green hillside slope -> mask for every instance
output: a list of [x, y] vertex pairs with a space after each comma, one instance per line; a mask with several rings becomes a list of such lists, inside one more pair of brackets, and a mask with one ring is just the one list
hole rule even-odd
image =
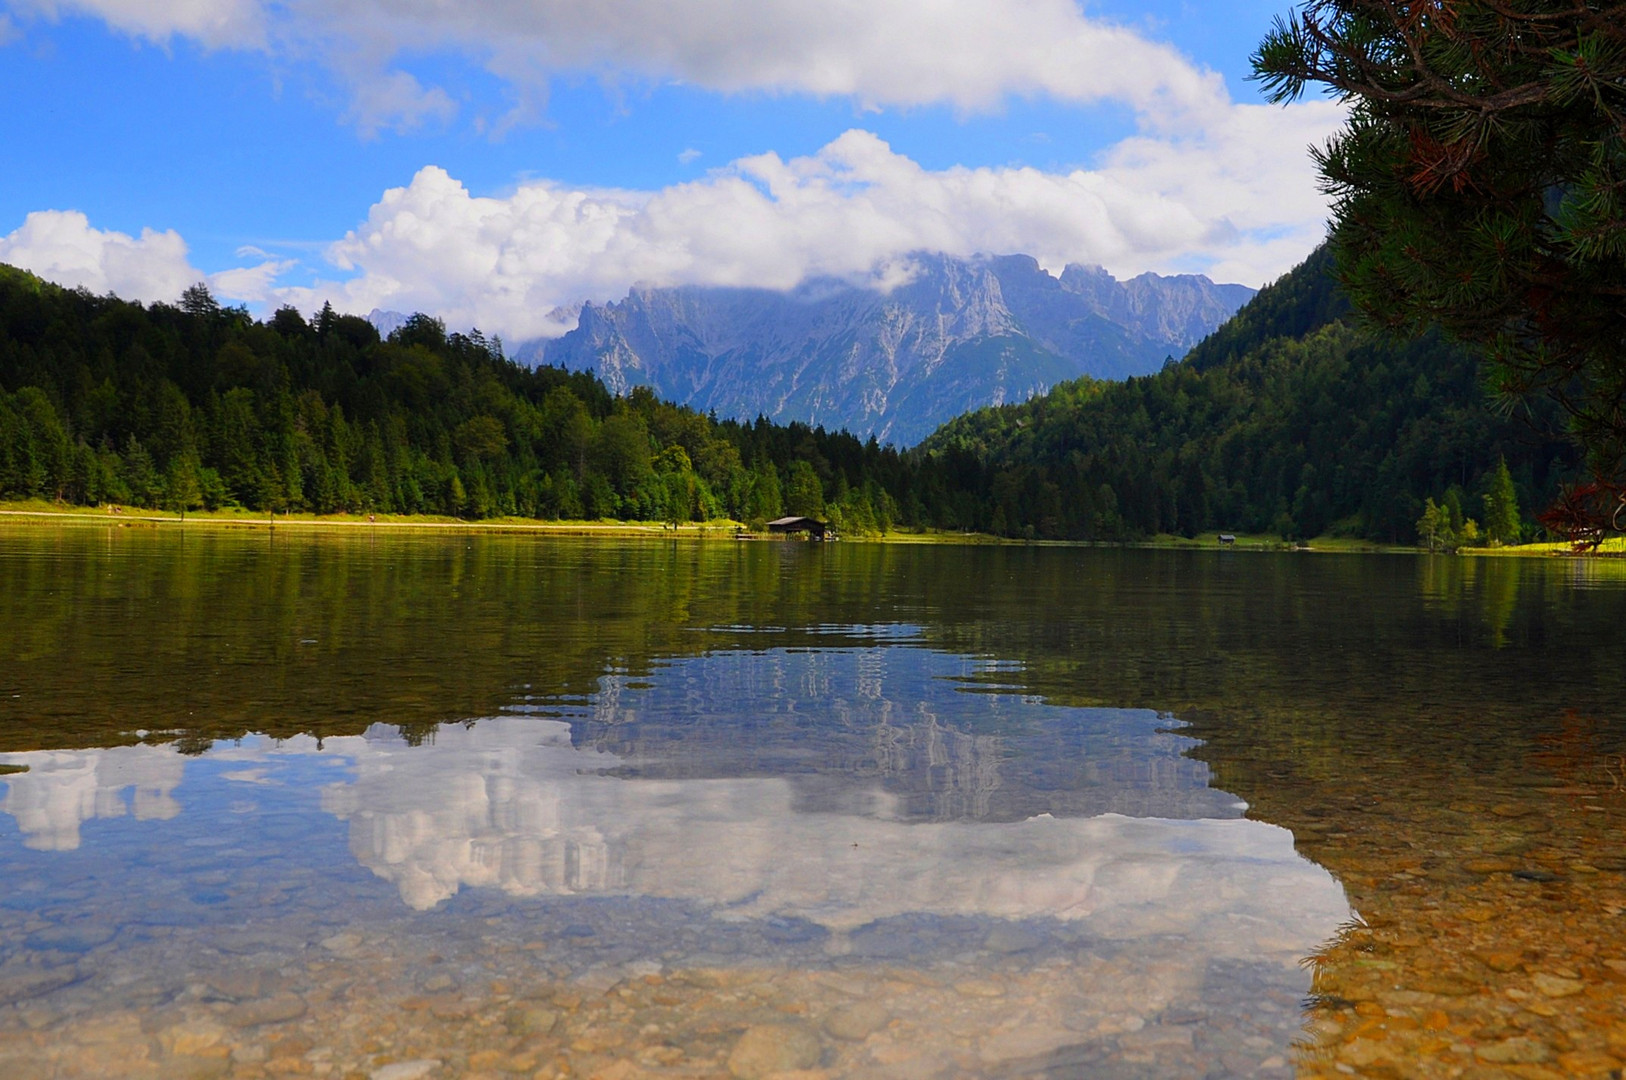
[[1023, 404], [980, 410], [944, 425], [923, 446], [923, 487], [932, 490], [943, 523], [1039, 537], [1111, 538], [1220, 529], [1308, 537], [1331, 532], [1390, 542], [1412, 542], [1426, 498], [1448, 502], [1477, 517], [1483, 485], [1501, 457], [1509, 463], [1525, 511], [1543, 505], [1576, 462], [1557, 416], [1539, 406], [1535, 415], [1500, 412], [1482, 391], [1473, 356], [1435, 336], [1402, 344], [1353, 326], [1324, 249], [1263, 292], [1183, 360], [1154, 375], [1114, 384], [1079, 380]]
[[[1412, 543], [1426, 499], [1450, 506], [1456, 518], [1481, 516], [1481, 495], [1500, 459], [1507, 460], [1524, 514], [1545, 505], [1577, 463], [1551, 408], [1530, 415], [1499, 412], [1480, 389], [1474, 357], [1436, 337], [1400, 344], [1353, 326], [1321, 252], [1258, 296], [1181, 362], [1127, 382], [1071, 381], [1022, 404], [979, 410], [950, 422], [909, 453], [805, 425], [723, 421], [657, 400], [646, 388], [616, 398], [592, 375], [516, 365], [478, 334], [453, 334], [421, 315], [383, 341], [365, 320], [325, 312], [313, 324], [286, 308], [262, 324], [195, 291], [179, 306], [134, 304], [53, 286], [0, 266], [0, 496], [182, 508], [236, 505], [261, 510], [416, 512], [491, 517], [765, 520], [784, 512], [827, 517], [852, 534], [904, 524], [1059, 539], [1118, 539], [1219, 530], [1313, 537], [1329, 532], [1391, 542]], [[1000, 363], [1004, 354], [961, 357], [966, 363]]]
[[895, 450], [801, 425], [735, 424], [661, 402], [645, 389], [618, 399], [592, 375], [516, 365], [480, 335], [447, 334], [439, 322], [418, 315], [384, 341], [367, 321], [326, 311], [312, 324], [290, 308], [261, 323], [192, 289], [180, 306], [137, 304], [61, 288], [0, 265], [0, 498], [43, 498], [83, 504], [116, 503], [176, 510], [233, 505], [263, 511], [435, 513], [467, 517], [618, 518], [673, 521], [772, 518], [784, 512], [825, 514], [853, 532], [886, 526], [897, 512], [886, 490], [906, 490], [909, 468]]

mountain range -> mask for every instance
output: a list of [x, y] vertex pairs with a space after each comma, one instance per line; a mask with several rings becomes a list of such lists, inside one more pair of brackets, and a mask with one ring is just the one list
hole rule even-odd
[[[575, 328], [560, 338], [527, 342], [514, 351], [517, 361], [595, 372], [615, 393], [646, 384], [662, 398], [727, 417], [802, 421], [909, 446], [958, 414], [983, 406], [1021, 401], [1082, 375], [1113, 380], [1157, 371], [1169, 358], [1179, 358], [1247, 301], [1255, 291], [1243, 285], [1219, 285], [1200, 275], [1161, 276], [1149, 273], [1121, 282], [1101, 268], [1070, 265], [1055, 277], [1026, 254], [964, 259], [940, 254], [911, 255], [906, 282], [886, 290], [829, 278], [809, 280], [791, 291], [712, 286], [636, 287], [621, 302], [582, 305]], [[374, 312], [375, 325], [391, 313]]]

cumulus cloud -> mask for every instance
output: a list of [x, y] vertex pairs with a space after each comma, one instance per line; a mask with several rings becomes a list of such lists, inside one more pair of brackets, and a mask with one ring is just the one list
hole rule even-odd
[[[359, 226], [328, 249], [328, 260], [349, 279], [296, 289], [276, 284], [289, 265], [270, 260], [216, 275], [217, 289], [253, 302], [426, 311], [515, 338], [561, 332], [552, 310], [584, 299], [613, 300], [635, 282], [791, 286], [813, 274], [891, 281], [907, 251], [1029, 253], [1054, 270], [1071, 261], [1102, 264], [1115, 272], [1202, 270], [1221, 280], [1258, 284], [1286, 270], [1321, 238], [1326, 208], [1305, 150], [1339, 126], [1340, 108], [1317, 100], [1283, 109], [1232, 103], [1220, 77], [1131, 29], [1085, 15], [1076, 0], [694, 0], [489, 0], [476, 4], [406, 0], [0, 0], [30, 15], [90, 12], [127, 31], [157, 40], [185, 34], [207, 43], [318, 58], [351, 90], [348, 118], [365, 134], [447, 122], [459, 108], [449, 94], [398, 68], [404, 57], [462, 55], [507, 79], [518, 105], [495, 131], [536, 110], [556, 74], [681, 82], [715, 91], [843, 97], [876, 108], [945, 104], [963, 111], [995, 108], [1015, 95], [1122, 105], [1135, 119], [1137, 133], [1070, 173], [1015, 167], [926, 169], [865, 131], [848, 132], [813, 154], [786, 158], [772, 152], [740, 159], [689, 182], [653, 191], [599, 190], [540, 180], [495, 196], [475, 196], [443, 168], [423, 168], [406, 186], [386, 192]], [[167, 289], [186, 259], [175, 234], [97, 234], [80, 217], [76, 235], [34, 257], [114, 289], [112, 261], [138, 262]]]
[[0, 262], [28, 270], [59, 285], [146, 302], [174, 302], [189, 287], [202, 281], [223, 298], [259, 303], [272, 299], [272, 283], [295, 264], [287, 261], [266, 260], [257, 266], [234, 268], [210, 276], [192, 266], [186, 243], [176, 231], [143, 229], [139, 237], [93, 227], [83, 212], [47, 210], [29, 213], [20, 227], [0, 239]]
[[504, 197], [477, 197], [441, 167], [425, 167], [406, 186], [387, 191], [362, 224], [329, 249], [328, 256], [351, 280], [277, 294], [308, 308], [329, 300], [346, 310], [422, 310], [519, 339], [562, 332], [552, 310], [577, 300], [618, 298], [632, 283], [791, 287], [812, 276], [829, 275], [881, 282], [906, 252], [925, 250], [961, 254], [1025, 252], [1056, 271], [1069, 262], [1098, 263], [1122, 274], [1154, 269], [1210, 269], [1218, 278], [1257, 284], [1286, 270], [1320, 239], [1326, 210], [1303, 147], [1339, 122], [1336, 107], [1316, 102], [1285, 111], [1237, 107], [1202, 137], [1131, 140], [1116, 147], [1097, 169], [1054, 174], [1026, 167], [928, 170], [866, 131], [851, 130], [812, 155], [786, 160], [772, 153], [743, 158], [698, 180], [651, 192], [577, 189], [550, 182], [526, 183]]
[[85, 214], [75, 211], [46, 210], [28, 214], [22, 226], [0, 240], [0, 261], [31, 271], [44, 278], [70, 287], [83, 287], [96, 294], [111, 292], [130, 299], [171, 301], [204, 277], [189, 264], [187, 245], [177, 232], [144, 229], [139, 237], [93, 228]]
[[1304, 150], [1342, 120], [1337, 106], [1318, 102], [1283, 109], [1235, 105], [1198, 135], [1130, 138], [1110, 150], [1095, 168], [1059, 173], [1024, 167], [927, 169], [865, 130], [851, 130], [811, 155], [786, 159], [773, 152], [742, 158], [699, 179], [652, 191], [577, 188], [549, 181], [529, 182], [501, 196], [476, 196], [442, 167], [424, 167], [405, 186], [386, 191], [359, 226], [327, 248], [327, 261], [348, 279], [295, 288], [279, 283], [297, 264], [245, 247], [238, 256], [258, 261], [206, 277], [192, 266], [180, 235], [147, 229], [138, 237], [94, 228], [82, 212], [38, 211], [0, 242], [0, 258], [65, 284], [146, 300], [174, 300], [187, 285], [205, 279], [220, 296], [266, 306], [290, 302], [310, 311], [325, 301], [361, 314], [376, 308], [434, 313], [456, 326], [476, 325], [514, 340], [561, 334], [573, 320], [556, 312], [584, 300], [616, 300], [632, 285], [707, 284], [789, 288], [815, 276], [834, 276], [885, 287], [907, 273], [908, 252], [939, 251], [956, 255], [1028, 253], [1054, 271], [1070, 262], [1097, 263], [1121, 275], [1145, 271], [1201, 270], [1220, 280], [1259, 284], [1285, 271], [1321, 239], [1326, 207]]
[[298, 265], [297, 260], [267, 259], [257, 265], [227, 269], [207, 276], [206, 283], [216, 295], [228, 299], [239, 300], [262, 306], [275, 298], [278, 291], [275, 285], [278, 279]]

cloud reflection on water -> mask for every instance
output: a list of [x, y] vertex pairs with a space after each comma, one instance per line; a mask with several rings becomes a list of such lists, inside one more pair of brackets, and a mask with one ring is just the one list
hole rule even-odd
[[0, 764], [28, 767], [25, 773], [0, 778], [7, 788], [0, 809], [14, 818], [27, 848], [43, 851], [75, 851], [81, 846], [81, 825], [90, 820], [119, 818], [131, 814], [139, 821], [169, 821], [183, 812], [173, 793], [183, 778], [186, 760], [169, 746], [136, 745], [101, 749], [41, 751], [0, 755]]
[[[465, 889], [499, 890], [513, 897], [635, 897], [698, 903], [724, 919], [799, 918], [830, 931], [835, 952], [857, 928], [906, 916], [994, 920], [1055, 920], [1104, 939], [1178, 936], [1209, 956], [1295, 960], [1325, 941], [1350, 914], [1342, 889], [1326, 871], [1297, 855], [1289, 831], [1236, 816], [1239, 804], [1181, 751], [1192, 741], [1167, 730], [1168, 718], [1144, 711], [1056, 707], [1015, 695], [960, 693], [968, 658], [895, 648], [716, 654], [677, 661], [637, 680], [607, 675], [595, 701], [563, 712], [577, 723], [518, 714], [440, 728], [421, 746], [382, 724], [359, 736], [217, 745], [199, 769], [167, 745], [0, 755], [31, 770], [8, 778], [4, 804], [31, 849], [66, 852], [80, 847], [83, 823], [132, 813], [140, 821], [170, 820], [182, 812], [174, 792], [184, 776], [199, 793], [198, 807], [225, 802], [250, 784], [292, 788], [304, 814], [347, 822], [350, 853], [414, 910], [428, 911]], [[292, 766], [319, 753], [329, 767], [316, 774]]]
[[371, 737], [328, 741], [355, 764], [355, 780], [326, 788], [322, 806], [350, 823], [350, 851], [375, 874], [395, 884], [408, 905], [426, 910], [465, 887], [500, 888], [513, 895], [628, 895], [699, 901], [733, 918], [804, 917], [838, 933], [891, 917], [916, 914], [986, 918], [1082, 920], [1102, 938], [1187, 935], [1213, 955], [1242, 957], [1283, 952], [1302, 956], [1350, 916], [1342, 890], [1325, 871], [1296, 854], [1288, 831], [1246, 819], [1168, 820], [1108, 814], [1084, 818], [1037, 817], [1016, 823], [888, 821], [890, 795], [876, 788], [870, 814], [799, 812], [795, 787], [786, 779], [627, 780], [603, 774], [616, 758], [573, 748], [564, 722], [504, 718], [440, 732], [431, 753], [378, 730]]

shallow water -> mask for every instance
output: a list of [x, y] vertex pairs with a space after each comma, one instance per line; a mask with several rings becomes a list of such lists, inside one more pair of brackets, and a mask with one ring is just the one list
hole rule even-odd
[[1626, 1059], [1626, 758], [1621, 637], [1626, 581], [1619, 564], [1131, 551], [541, 540], [530, 537], [375, 537], [78, 527], [0, 530], [0, 913], [0, 1076], [40, 1076], [770, 1076], [1136, 1076], [1605, 1074]]

